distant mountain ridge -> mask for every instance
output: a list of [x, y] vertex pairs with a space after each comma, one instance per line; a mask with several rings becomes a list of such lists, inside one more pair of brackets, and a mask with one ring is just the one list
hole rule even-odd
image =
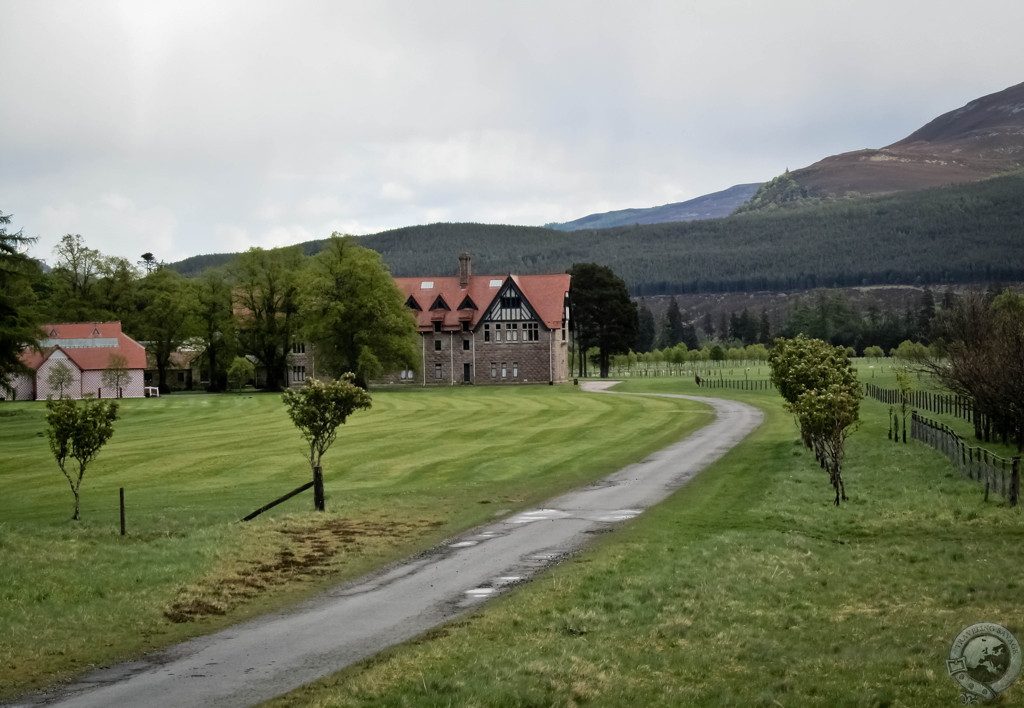
[[[637, 295], [707, 292], [789, 291], [820, 287], [841, 287], [892, 284], [938, 284], [1024, 280], [1024, 177], [1023, 173], [973, 183], [869, 198], [808, 203], [791, 208], [745, 213], [727, 218], [566, 232], [538, 227], [442, 223], [402, 228], [358, 238], [360, 243], [379, 252], [395, 276], [445, 275], [455, 273], [457, 253], [470, 251], [476, 272], [513, 273], [561, 273], [575, 263], [594, 262], [612, 267]], [[194, 257], [170, 266], [188, 275], [229, 261], [233, 254]], [[312, 241], [297, 245], [308, 255], [321, 250], [324, 241]]]
[[645, 208], [633, 208], [592, 214], [567, 222], [546, 224], [545, 227], [561, 231], [572, 231], [586, 229], [597, 229], [636, 225], [681, 222], [720, 218], [730, 215], [742, 204], [749, 200], [762, 183], [748, 183], [736, 185], [720, 191], [700, 196], [686, 201]]
[[886, 194], [982, 180], [1024, 168], [1024, 82], [974, 100], [959, 108], [942, 114], [905, 138], [880, 149], [864, 149], [833, 155], [765, 184], [745, 209], [769, 207], [800, 199], [823, 199]]

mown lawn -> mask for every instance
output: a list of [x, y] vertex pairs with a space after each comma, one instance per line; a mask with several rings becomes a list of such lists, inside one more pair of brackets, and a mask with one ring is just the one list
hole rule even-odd
[[[767, 420], [752, 436], [668, 500], [574, 559], [462, 620], [281, 699], [279, 705], [352, 706], [730, 705], [739, 706], [929, 706], [958, 704], [959, 689], [947, 675], [945, 663], [953, 638], [965, 627], [979, 621], [999, 622], [1024, 639], [1024, 521], [1020, 510], [984, 500], [976, 483], [956, 477], [942, 456], [919, 444], [895, 445], [886, 439], [885, 407], [865, 400], [862, 426], [850, 441], [846, 477], [850, 503], [835, 509], [826, 476], [798, 442], [793, 424], [775, 394], [716, 391], [711, 394], [741, 398], [764, 408]], [[697, 392], [689, 379], [640, 379], [621, 386], [623, 390]], [[1001, 699], [1004, 705], [1024, 703], [1024, 683], [1018, 683]]]
[[[688, 402], [589, 395], [570, 387], [531, 386], [511, 388], [464, 388], [375, 392], [373, 410], [353, 415], [324, 461], [328, 514], [313, 513], [309, 491], [248, 524], [236, 523], [243, 515], [306, 481], [309, 474], [301, 440], [277, 395], [184, 395], [124, 401], [114, 436], [88, 471], [83, 485], [82, 522], [69, 522], [73, 500], [43, 437], [45, 407], [40, 403], [0, 404], [0, 698], [220, 626], [294, 600], [317, 589], [425, 548], [456, 532], [595, 479], [676, 440], [711, 419], [709, 409]], [[117, 488], [126, 487], [128, 537], [118, 537]]]

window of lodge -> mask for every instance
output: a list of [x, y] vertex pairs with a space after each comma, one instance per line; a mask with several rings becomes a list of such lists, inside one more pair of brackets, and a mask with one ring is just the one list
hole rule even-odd
[[539, 341], [539, 324], [535, 322], [524, 323], [523, 328], [524, 328], [523, 341]]

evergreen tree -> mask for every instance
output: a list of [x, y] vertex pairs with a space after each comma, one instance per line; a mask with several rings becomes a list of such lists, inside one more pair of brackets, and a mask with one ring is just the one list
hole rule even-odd
[[766, 309], [762, 308], [760, 318], [758, 330], [757, 342], [765, 345], [769, 345], [772, 342], [770, 321]]
[[21, 231], [8, 233], [7, 226], [11, 221], [11, 216], [0, 213], [0, 395], [12, 392], [10, 376], [26, 371], [20, 360], [20, 353], [27, 347], [36, 345], [40, 334], [36, 298], [32, 285], [40, 276], [40, 270], [36, 262], [26, 257], [22, 252], [22, 248], [33, 240], [23, 236]]
[[637, 337], [638, 319], [636, 306], [631, 302], [625, 283], [608, 267], [590, 263], [574, 265], [570, 272], [572, 276], [570, 298], [577, 342], [582, 352], [596, 346], [601, 378], [607, 378], [612, 354], [626, 353]]
[[707, 338], [712, 338], [715, 334], [714, 326], [710, 312], [708, 312], [701, 318], [701, 328]]
[[673, 296], [670, 300], [663, 322], [658, 342], [659, 348], [670, 348], [683, 341], [683, 328], [682, 315], [676, 298]]
[[648, 352], [652, 350], [655, 344], [656, 332], [655, 318], [645, 301], [641, 299], [638, 309], [638, 335], [635, 347], [635, 351], [640, 352]]
[[926, 343], [929, 341], [931, 323], [935, 316], [936, 310], [934, 295], [929, 288], [925, 288], [920, 299], [916, 325], [916, 332], [919, 341]]

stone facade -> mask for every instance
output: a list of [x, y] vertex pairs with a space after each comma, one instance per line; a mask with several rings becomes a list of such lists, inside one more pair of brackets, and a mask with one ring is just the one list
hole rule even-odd
[[407, 298], [406, 305], [414, 311], [420, 336], [420, 371], [395, 372], [385, 378], [388, 383], [419, 385], [562, 383], [569, 379], [568, 355], [570, 345], [568, 300], [569, 276], [565, 274], [521, 276], [472, 276], [468, 254], [462, 254], [458, 277], [396, 278], [396, 284]]
[[568, 337], [562, 338], [563, 329], [551, 330], [540, 328], [537, 341], [493, 341], [495, 332], [491, 331], [490, 341], [485, 341], [483, 329], [473, 332], [430, 332], [421, 334], [421, 367], [414, 377], [393, 374], [389, 379], [392, 383], [437, 384], [495, 384], [565, 382], [568, 378]]

